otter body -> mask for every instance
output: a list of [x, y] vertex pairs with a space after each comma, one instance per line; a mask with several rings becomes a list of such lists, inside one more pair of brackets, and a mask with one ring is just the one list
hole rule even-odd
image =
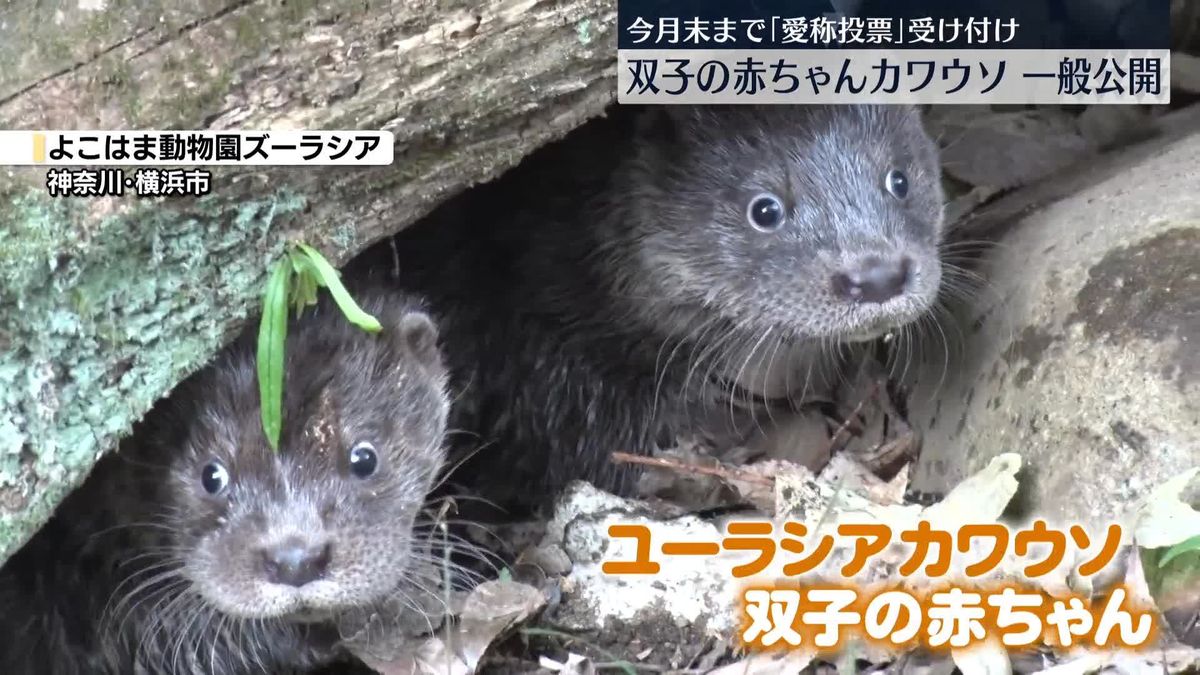
[[841, 344], [871, 340], [921, 317], [933, 304], [939, 286], [943, 196], [935, 145], [923, 130], [916, 110], [896, 106], [666, 106], [610, 122], [543, 151], [504, 177], [440, 208], [425, 221], [396, 235], [387, 258], [376, 259], [371, 274], [393, 276], [400, 287], [426, 296], [437, 319], [452, 372], [457, 456], [468, 457], [456, 480], [507, 509], [535, 506], [577, 477], [619, 493], [630, 491], [632, 472], [609, 462], [612, 451], [644, 453], [699, 424], [707, 434], [744, 434], [765, 405], [803, 399], [811, 385], [830, 374], [830, 358]]
[[282, 435], [277, 453], [270, 448], [262, 431], [252, 334], [242, 338], [156, 406], [119, 451], [103, 458], [83, 485], [65, 500], [47, 526], [0, 569], [0, 672], [8, 674], [299, 673], [343, 657], [335, 620], [344, 613], [412, 591], [403, 584], [413, 565], [414, 523], [444, 459], [443, 436], [448, 408], [445, 370], [436, 346], [436, 327], [416, 305], [390, 292], [362, 300], [385, 327], [375, 336], [350, 325], [327, 298], [292, 324], [287, 337]]

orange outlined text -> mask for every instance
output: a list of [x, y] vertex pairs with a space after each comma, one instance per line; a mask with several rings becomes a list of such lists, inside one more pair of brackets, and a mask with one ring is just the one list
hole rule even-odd
[[[1115, 556], [1121, 540], [1122, 528], [1115, 524], [1109, 526], [1102, 541], [1096, 546], [1082, 527], [1075, 525], [1064, 532], [1048, 528], [1045, 521], [1037, 520], [1028, 528], [1014, 532], [1002, 524], [966, 525], [954, 532], [935, 529], [926, 521], [920, 521], [915, 528], [895, 533], [884, 524], [843, 524], [836, 527], [837, 536], [854, 539], [854, 557], [842, 569], [843, 576], [853, 576], [862, 570], [872, 558], [896, 541], [910, 546], [911, 552], [898, 571], [905, 577], [921, 572], [930, 577], [940, 577], [949, 572], [953, 555], [971, 550], [973, 541], [984, 540], [988, 556], [965, 567], [969, 577], [982, 576], [996, 569], [1009, 551], [1032, 560], [1024, 568], [1025, 576], [1034, 578], [1046, 575], [1061, 565], [1066, 558], [1069, 543], [1091, 556], [1075, 569], [1081, 576], [1091, 576], [1102, 570]], [[731, 574], [738, 578], [754, 576], [766, 570], [777, 556], [785, 556], [784, 577], [798, 577], [817, 568], [833, 551], [835, 539], [832, 533], [810, 538], [803, 523], [785, 522], [779, 529], [770, 521], [735, 521], [727, 524], [725, 537], [718, 541], [690, 542], [664, 542], [654, 547], [650, 528], [646, 525], [614, 524], [609, 527], [610, 537], [635, 539], [637, 543], [635, 560], [603, 562], [603, 571], [609, 574], [657, 574], [662, 564], [655, 557], [655, 551], [662, 556], [715, 556], [724, 551], [755, 552], [756, 558], [731, 568]], [[1044, 552], [1035, 556], [1035, 547]]]
[[1008, 648], [1047, 644], [1066, 648], [1083, 645], [1110, 648], [1137, 648], [1147, 644], [1157, 635], [1153, 613], [1130, 605], [1125, 588], [1115, 587], [1107, 596], [1090, 605], [1079, 597], [1055, 598], [1036, 591], [1010, 587], [987, 589], [948, 587], [920, 593], [898, 587], [882, 588], [869, 593], [843, 586], [807, 586], [803, 587], [748, 588], [742, 596], [743, 623], [739, 636], [745, 647], [763, 649], [809, 646], [822, 650], [835, 649], [851, 635], [890, 646], [923, 647], [931, 649], [968, 648], [987, 639], [998, 638]]

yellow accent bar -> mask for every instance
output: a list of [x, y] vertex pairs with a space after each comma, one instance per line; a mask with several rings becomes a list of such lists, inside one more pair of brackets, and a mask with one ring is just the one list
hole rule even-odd
[[33, 150], [33, 161], [40, 163], [45, 161], [45, 151], [46, 139], [45, 134], [39, 133], [35, 133], [33, 139], [34, 143]]

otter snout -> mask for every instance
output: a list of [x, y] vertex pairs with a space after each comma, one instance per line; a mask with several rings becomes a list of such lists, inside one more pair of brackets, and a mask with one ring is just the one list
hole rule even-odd
[[314, 544], [297, 537], [292, 537], [276, 545], [265, 548], [262, 552], [262, 561], [264, 576], [272, 583], [301, 587], [324, 576], [328, 569], [332, 553], [332, 546], [327, 542]]
[[912, 260], [907, 256], [884, 257], [871, 255], [853, 263], [832, 275], [832, 287], [834, 295], [841, 299], [855, 302], [881, 304], [904, 293], [907, 289], [912, 276]]

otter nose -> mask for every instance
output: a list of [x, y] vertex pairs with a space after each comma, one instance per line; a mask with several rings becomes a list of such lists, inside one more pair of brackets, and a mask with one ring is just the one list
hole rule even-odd
[[903, 293], [909, 281], [911, 269], [911, 260], [907, 257], [889, 260], [885, 260], [875, 256], [869, 256], [850, 268], [834, 274], [832, 280], [833, 292], [840, 298], [859, 302], [874, 303], [882, 303]]
[[314, 545], [294, 537], [263, 551], [264, 570], [269, 582], [299, 587], [311, 582], [324, 575], [330, 561], [331, 549], [329, 544]]

